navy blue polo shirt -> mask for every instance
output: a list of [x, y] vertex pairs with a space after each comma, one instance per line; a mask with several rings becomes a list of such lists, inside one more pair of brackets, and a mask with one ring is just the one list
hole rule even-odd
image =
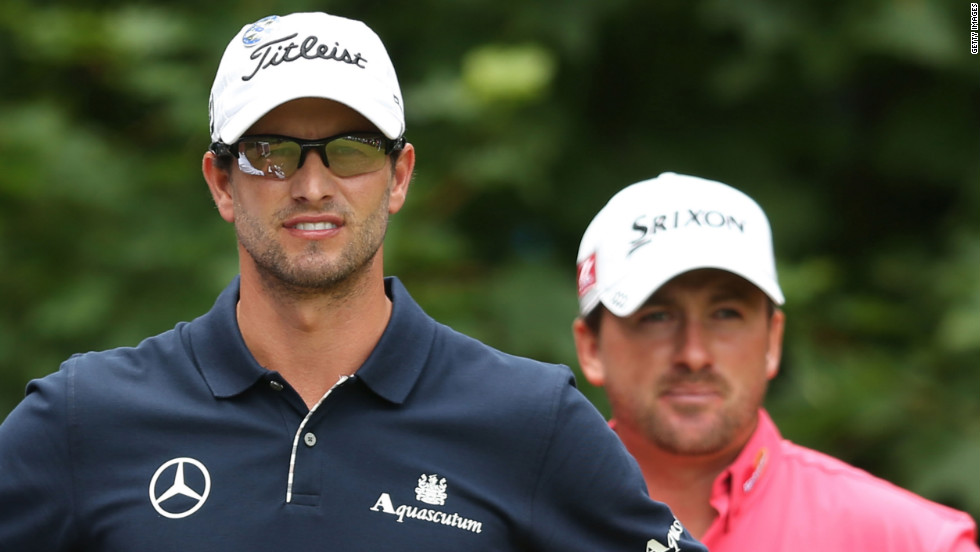
[[639, 469], [593, 406], [576, 390], [570, 369], [504, 354], [430, 319], [395, 279], [386, 279], [386, 290], [393, 303], [392, 318], [374, 351], [356, 374], [340, 382], [311, 410], [280, 375], [259, 365], [243, 343], [234, 314], [240, 286], [236, 278], [206, 315], [142, 342], [139, 346], [73, 356], [55, 373], [28, 385], [27, 396], [0, 426], [0, 549], [6, 551], [168, 551], [195, 552], [276, 550], [295, 551], [479, 551], [538, 550], [585, 551], [705, 550], [682, 530], [667, 507], [648, 499]]

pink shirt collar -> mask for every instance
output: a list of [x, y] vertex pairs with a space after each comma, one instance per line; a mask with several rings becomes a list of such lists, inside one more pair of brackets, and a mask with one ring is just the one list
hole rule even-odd
[[757, 428], [736, 458], [713, 482], [710, 502], [719, 514], [700, 540], [713, 552], [730, 552], [750, 549], [763, 551], [884, 550], [892, 552], [948, 551], [957, 550], [977, 552], [975, 523], [969, 515], [927, 500], [826, 455], [784, 440], [767, 412], [760, 408]]
[[[780, 446], [782, 437], [772, 419], [764, 409], [760, 408], [756, 429], [733, 463], [717, 476], [713, 485], [710, 502], [719, 514], [705, 534], [702, 541], [707, 542], [728, 532], [739, 514], [755, 500], [763, 494], [762, 490], [768, 482], [766, 476], [782, 455]], [[609, 422], [610, 427], [615, 430], [617, 421], [614, 419]]]
[[763, 494], [763, 490], [769, 480], [767, 476], [780, 458], [782, 437], [771, 418], [764, 409], [760, 409], [757, 428], [733, 463], [714, 480], [710, 502], [719, 514], [702, 539], [709, 542], [719, 532], [723, 534], [729, 531], [736, 518]]

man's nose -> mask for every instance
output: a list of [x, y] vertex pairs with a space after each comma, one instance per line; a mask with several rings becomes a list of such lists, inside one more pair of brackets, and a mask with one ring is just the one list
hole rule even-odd
[[313, 203], [318, 203], [328, 200], [336, 194], [337, 177], [329, 168], [319, 154], [315, 150], [305, 151], [305, 157], [302, 164], [291, 177], [291, 190], [293, 198], [298, 201]]
[[692, 371], [699, 371], [711, 366], [711, 357], [703, 324], [696, 320], [684, 320], [678, 329], [676, 340], [675, 359], [675, 364], [681, 365]]

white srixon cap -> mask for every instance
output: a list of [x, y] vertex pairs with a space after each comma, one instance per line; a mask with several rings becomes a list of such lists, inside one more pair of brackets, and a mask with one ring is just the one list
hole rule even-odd
[[232, 144], [262, 116], [283, 103], [303, 97], [325, 98], [344, 104], [362, 114], [390, 139], [400, 138], [405, 130], [403, 101], [395, 72], [382, 41], [368, 26], [358, 21], [317, 12], [267, 17], [243, 27], [227, 47], [220, 62], [210, 95], [210, 129], [212, 141]]
[[713, 268], [731, 272], [749, 281], [765, 293], [778, 305], [783, 305], [784, 298], [778, 282], [770, 226], [766, 216], [758, 204], [744, 193], [719, 182], [672, 173], [663, 173], [657, 177], [628, 186], [613, 196], [594, 218], [584, 233], [577, 258], [577, 273], [580, 313], [584, 317], [601, 302], [612, 314], [621, 317], [630, 316], [661, 286], [682, 273], [696, 269]]

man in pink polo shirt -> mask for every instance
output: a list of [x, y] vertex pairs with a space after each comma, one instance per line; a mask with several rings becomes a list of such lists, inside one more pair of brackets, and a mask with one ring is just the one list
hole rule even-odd
[[668, 504], [684, 526], [713, 552], [854, 550], [897, 552], [977, 551], [975, 522], [968, 515], [925, 499], [834, 458], [784, 440], [762, 406], [768, 383], [779, 370], [785, 315], [778, 307], [785, 302], [776, 275], [770, 226], [762, 209], [748, 196], [724, 184], [688, 176], [666, 173], [623, 189], [598, 213], [583, 235], [577, 260], [580, 315], [572, 325], [581, 369], [591, 384], [605, 387], [614, 416], [613, 427], [640, 464], [651, 496]]

